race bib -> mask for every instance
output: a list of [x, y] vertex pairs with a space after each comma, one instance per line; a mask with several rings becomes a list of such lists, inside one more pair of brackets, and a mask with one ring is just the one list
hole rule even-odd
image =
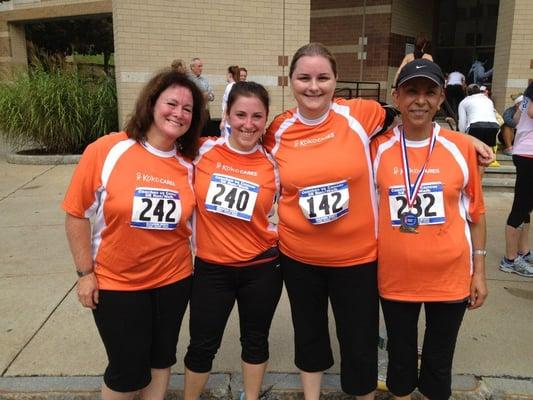
[[[428, 183], [422, 184], [413, 205], [412, 212], [418, 219], [418, 225], [424, 225], [441, 224], [445, 222], [445, 218], [442, 183]], [[400, 218], [402, 214], [409, 211], [405, 191], [405, 187], [403, 185], [390, 187], [388, 191], [389, 197], [390, 218], [393, 226], [401, 226]]]
[[247, 221], [251, 221], [259, 190], [259, 185], [248, 181], [221, 174], [213, 174], [210, 183], [205, 202], [205, 206], [207, 211], [223, 214], [231, 217]]
[[345, 180], [343, 181], [308, 187], [299, 190], [299, 205], [305, 217], [313, 224], [322, 224], [331, 222], [336, 220], [348, 213], [349, 195], [348, 184]]
[[181, 205], [179, 193], [171, 190], [154, 188], [137, 188], [134, 194], [132, 216], [130, 226], [143, 229], [164, 230], [172, 230], [176, 228], [179, 222], [181, 215]]

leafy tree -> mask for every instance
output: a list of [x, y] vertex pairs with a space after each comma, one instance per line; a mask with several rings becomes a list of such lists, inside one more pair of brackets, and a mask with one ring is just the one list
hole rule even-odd
[[108, 75], [110, 56], [114, 51], [112, 17], [98, 18], [81, 18], [50, 21], [26, 24], [26, 37], [40, 53], [57, 56], [62, 58], [75, 52], [83, 54], [91, 55], [103, 53], [104, 59], [104, 70]]

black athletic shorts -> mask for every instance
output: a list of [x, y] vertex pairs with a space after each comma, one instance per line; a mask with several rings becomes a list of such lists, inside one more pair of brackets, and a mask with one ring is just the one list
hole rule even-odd
[[191, 276], [175, 283], [158, 288], [136, 291], [121, 291], [99, 290], [99, 302], [93, 313], [97, 327], [105, 347], [109, 363], [104, 374], [104, 382], [111, 389], [118, 392], [128, 392], [140, 390], [148, 385], [151, 380], [151, 369], [165, 369], [176, 363], [176, 349], [179, 332], [183, 316], [189, 300], [191, 287]]
[[496, 123], [490, 122], [477, 122], [470, 124], [468, 130], [468, 134], [477, 138], [489, 146], [493, 148], [496, 144], [496, 139], [497, 135], [500, 130], [500, 126]]

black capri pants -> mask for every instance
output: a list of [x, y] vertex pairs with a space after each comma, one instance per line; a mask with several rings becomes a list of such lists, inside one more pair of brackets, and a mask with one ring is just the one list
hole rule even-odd
[[269, 360], [268, 337], [272, 319], [281, 294], [282, 286], [282, 277], [278, 259], [252, 266], [234, 267], [210, 263], [196, 257], [190, 306], [190, 343], [184, 361], [186, 367], [197, 374], [211, 371], [213, 360], [220, 346], [227, 321], [236, 300], [238, 305], [240, 329], [240, 340], [242, 348], [241, 360], [250, 364], [261, 364]]
[[[447, 400], [451, 394], [451, 374], [454, 352], [458, 333], [467, 305], [466, 301], [454, 303], [440, 302], [405, 302], [381, 299], [381, 303], [387, 331], [388, 343], [387, 347], [389, 359], [387, 371], [387, 386], [390, 392], [396, 396], [405, 396], [413, 392], [417, 386], [423, 395], [432, 400]], [[424, 304], [426, 323], [419, 376], [418, 372], [418, 322], [421, 305]]]
[[93, 314], [97, 327], [104, 344], [109, 362], [104, 374], [104, 383], [111, 389], [118, 392], [130, 392], [139, 390], [147, 386], [151, 381], [151, 369], [165, 369], [176, 363], [176, 349], [181, 322], [189, 300], [192, 278], [188, 277], [175, 283], [152, 289], [136, 291], [99, 290], [99, 302]]
[[516, 155], [513, 155], [513, 162], [516, 167], [516, 174], [514, 198], [511, 210], [507, 220], [507, 225], [517, 229], [522, 223], [530, 223], [530, 214], [533, 209], [533, 158]]
[[320, 372], [329, 368], [334, 364], [328, 327], [328, 298], [331, 304], [336, 324], [336, 332], [340, 347], [341, 365], [341, 387], [344, 392], [351, 395], [366, 395], [377, 388], [377, 352], [379, 329], [379, 308], [377, 286], [377, 262], [345, 267], [331, 267], [315, 266], [302, 263], [282, 254], [281, 261], [284, 279], [290, 302], [294, 331], [295, 353], [295, 365], [304, 372]]

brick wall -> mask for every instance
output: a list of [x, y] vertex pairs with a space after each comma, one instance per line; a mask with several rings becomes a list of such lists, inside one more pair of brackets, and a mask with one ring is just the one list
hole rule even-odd
[[507, 1], [500, 1], [496, 43], [495, 50], [493, 84], [493, 97], [497, 109], [502, 111], [512, 103], [510, 95], [517, 92], [522, 92], [527, 86], [529, 81], [533, 79], [533, 23], [533, 9], [529, 0], [511, 0]]
[[[324, 0], [311, 0], [311, 41], [318, 41], [323, 43], [330, 49], [337, 59], [339, 80], [350, 80], [379, 82], [382, 88], [381, 99], [384, 101], [388, 75], [391, 15], [391, 0], [366, 1], [366, 7], [363, 7], [364, 2], [360, 0], [346, 0], [333, 2]], [[364, 35], [367, 39], [367, 43], [363, 48], [359, 44], [359, 38]], [[361, 60], [358, 56], [359, 51], [366, 51], [366, 60]], [[364, 21], [364, 34], [363, 31], [363, 19]]]
[[288, 67], [278, 64], [278, 56], [291, 56], [298, 47], [309, 41], [309, 3], [303, 0], [253, 0], [245, 2], [238, 0], [228, 0], [222, 3], [203, 0], [192, 2], [180, 2], [179, 8], [165, 0], [146, 1], [142, 0], [113, 0], [113, 6], [117, 83], [120, 102], [120, 120], [124, 120], [133, 107], [136, 96], [142, 86], [156, 70], [170, 65], [173, 59], [180, 58], [188, 62], [194, 57], [201, 57], [204, 65], [203, 75], [207, 77], [215, 92], [215, 101], [211, 103], [211, 114], [214, 118], [220, 115], [222, 94], [226, 85], [226, 72], [228, 65], [236, 64], [248, 68], [248, 79], [262, 83], [269, 89], [272, 99], [271, 117], [293, 104], [287, 87], [278, 86], [278, 77], [288, 73]]

